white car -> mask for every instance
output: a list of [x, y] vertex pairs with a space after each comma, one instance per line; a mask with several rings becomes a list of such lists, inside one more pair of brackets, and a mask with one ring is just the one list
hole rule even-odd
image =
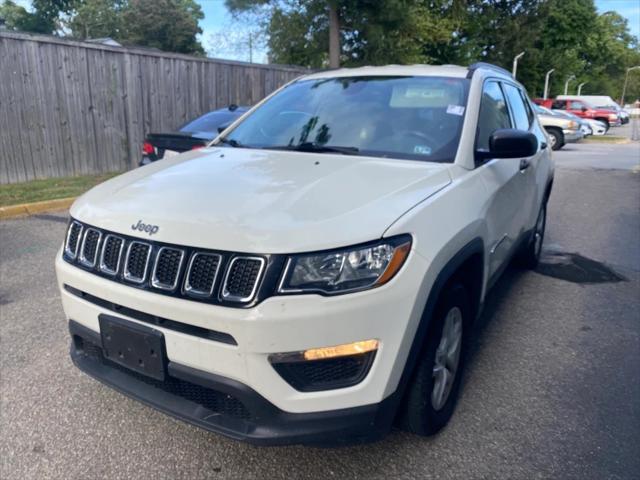
[[608, 130], [608, 126], [602, 122], [594, 119], [583, 119], [583, 121], [587, 122], [591, 128], [593, 135], [597, 136], [601, 136], [606, 134]]
[[419, 435], [434, 434], [446, 425], [455, 408], [465, 356], [488, 291], [513, 257], [531, 268], [539, 261], [554, 170], [547, 138], [521, 85], [506, 71], [486, 64], [469, 66], [404, 66], [370, 67], [313, 73], [286, 85], [237, 120], [208, 147], [166, 159], [114, 178], [92, 189], [73, 204], [67, 236], [56, 259], [57, 278], [72, 340], [71, 357], [81, 370], [129, 396], [209, 430], [257, 444], [330, 444], [374, 440], [388, 432], [395, 421]]

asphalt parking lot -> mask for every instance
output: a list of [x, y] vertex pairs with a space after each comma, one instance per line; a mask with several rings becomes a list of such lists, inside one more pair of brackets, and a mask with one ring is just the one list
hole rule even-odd
[[458, 408], [450, 426], [436, 437], [425, 439], [396, 431], [379, 443], [338, 449], [319, 449], [303, 447], [257, 448], [226, 439], [172, 419], [110, 390], [76, 370], [68, 357], [68, 334], [55, 283], [53, 261], [66, 227], [66, 214], [51, 214], [0, 222], [0, 479], [169, 478], [238, 478], [247, 479], [358, 478], [485, 479], [494, 478], [623, 479], [638, 478], [640, 467], [640, 142], [623, 145], [575, 143], [554, 154], [558, 168], [550, 205], [544, 259], [537, 273], [509, 269], [489, 297], [487, 309], [479, 322]]

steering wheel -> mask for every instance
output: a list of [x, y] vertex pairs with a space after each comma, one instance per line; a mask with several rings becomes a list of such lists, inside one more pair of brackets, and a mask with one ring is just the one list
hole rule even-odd
[[[390, 143], [394, 144], [399, 143], [404, 147], [408, 142], [407, 142], [410, 138], [417, 139], [427, 147], [432, 148], [436, 145], [438, 145], [436, 138], [424, 132], [413, 130], [402, 131], [396, 132], [386, 137], [383, 137], [374, 143], [382, 148], [386, 144]], [[418, 146], [413, 143], [412, 149], [409, 153], [413, 153], [413, 147]], [[399, 150], [406, 150], [402, 148]]]

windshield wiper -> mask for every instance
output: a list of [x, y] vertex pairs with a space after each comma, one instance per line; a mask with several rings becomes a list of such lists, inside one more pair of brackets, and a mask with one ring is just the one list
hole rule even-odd
[[348, 155], [354, 155], [358, 154], [359, 150], [357, 147], [345, 146], [335, 146], [325, 145], [309, 142], [305, 142], [295, 145], [268, 146], [262, 148], [270, 150], [286, 150], [317, 153], [338, 153]]
[[236, 148], [240, 148], [244, 146], [241, 143], [234, 139], [230, 139], [226, 137], [224, 137], [220, 139], [220, 143]]

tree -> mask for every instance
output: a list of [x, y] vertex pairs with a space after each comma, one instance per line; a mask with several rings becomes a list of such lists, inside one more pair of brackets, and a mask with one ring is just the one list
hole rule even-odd
[[209, 38], [209, 43], [208, 55], [213, 57], [228, 58], [232, 58], [250, 62], [259, 61], [256, 57], [256, 52], [264, 51], [266, 47], [266, 42], [264, 30], [258, 26], [248, 23], [240, 25], [229, 26], [213, 34]]
[[32, 7], [33, 11], [29, 12], [23, 7], [10, 0], [4, 0], [0, 7], [0, 17], [4, 18], [8, 29], [26, 31], [37, 33], [50, 34], [56, 34], [59, 26], [58, 22], [60, 14], [67, 13], [71, 10], [73, 0], [32, 0]]
[[[281, 27], [290, 25], [298, 31], [306, 28], [308, 35], [306, 39], [297, 39], [319, 53], [314, 47], [326, 43], [318, 37], [318, 34], [328, 35], [329, 67], [334, 68], [339, 67], [341, 50], [340, 43], [341, 36], [340, 29], [340, 12], [343, 2], [339, 0], [313, 0], [309, 1], [293, 0], [288, 1], [252, 0], [226, 0], [226, 5], [233, 14], [250, 12], [267, 11], [270, 19], [271, 17], [269, 31], [277, 32]], [[285, 46], [275, 39], [272, 50], [276, 57], [283, 57], [283, 63], [292, 63], [276, 50]], [[298, 57], [299, 53], [293, 53], [297, 49], [292, 45], [292, 57]], [[317, 63], [318, 58], [316, 58], [307, 63]], [[295, 42], [298, 50], [301, 42]]]
[[62, 35], [68, 33], [77, 38], [112, 37], [120, 43], [143, 46], [181, 53], [202, 55], [205, 51], [196, 36], [202, 32], [198, 23], [204, 16], [200, 6], [193, 0], [32, 0], [33, 13], [27, 11], [10, 0], [4, 0], [0, 10], [0, 14], [6, 21], [8, 29]]
[[67, 23], [73, 37], [85, 39], [90, 38], [110, 37], [116, 39], [120, 39], [123, 28], [122, 13], [123, 1], [105, 0], [85, 0], [77, 4], [72, 15]]
[[203, 33], [198, 24], [199, 20], [204, 18], [201, 8], [194, 0], [129, 0], [122, 10], [122, 33], [116, 38], [124, 43], [155, 48], [162, 50], [182, 53], [203, 55], [205, 51], [195, 35]]

